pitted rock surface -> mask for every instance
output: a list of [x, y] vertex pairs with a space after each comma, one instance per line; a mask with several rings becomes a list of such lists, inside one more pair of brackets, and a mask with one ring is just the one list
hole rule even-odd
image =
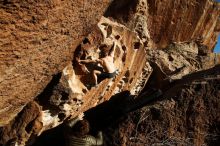
[[[193, 86], [192, 92], [195, 94], [194, 85], [211, 83], [215, 84], [220, 72], [213, 73], [213, 68], [219, 68], [220, 58], [219, 54], [212, 53], [220, 30], [219, 12], [219, 3], [208, 0], [190, 0], [186, 1], [180, 0], [175, 1], [169, 0], [114, 0], [116, 1], [106, 0], [81, 1], [77, 0], [69, 1], [54, 0], [50, 1], [23, 1], [13, 0], [0, 2], [0, 98], [0, 127], [0, 145], [14, 145], [19, 146], [32, 145], [43, 132], [54, 128], [60, 125], [66, 120], [73, 118], [90, 109], [110, 100], [112, 96], [129, 91], [137, 100], [139, 94], [153, 88], [166, 91], [163, 96], [172, 100], [163, 102], [151, 111], [153, 121], [161, 109], [172, 111], [179, 102], [176, 96], [176, 92], [184, 94], [186, 89], [187, 97], [191, 91], [187, 90]], [[93, 86], [92, 71], [99, 66], [91, 63], [85, 64], [79, 63], [79, 60], [93, 60], [101, 58], [101, 53], [109, 51], [113, 44], [117, 45], [114, 57], [114, 64], [119, 71], [115, 78], [109, 79], [98, 79], [98, 86]], [[131, 114], [128, 118], [128, 127], [122, 123], [111, 136], [118, 133], [121, 141], [119, 145], [128, 144], [140, 145], [135, 141], [147, 136], [143, 134], [145, 124], [140, 128], [131, 121], [135, 117]], [[171, 132], [163, 131], [159, 134], [157, 143], [161, 143], [161, 138], [168, 133], [172, 136], [175, 129], [171, 129]], [[197, 132], [194, 138], [194, 144], [204, 144], [204, 137], [199, 137]], [[132, 130], [128, 132], [126, 128], [134, 129], [135, 127], [141, 129], [140, 133], [133, 135]], [[187, 118], [191, 124], [191, 129], [194, 125], [192, 117]], [[174, 113], [186, 109], [177, 107]], [[151, 122], [154, 128], [161, 124]], [[142, 117], [142, 109], [136, 112]], [[152, 141], [144, 141], [144, 144], [151, 144]], [[195, 109], [198, 114], [203, 111]], [[129, 141], [129, 133], [133, 141]], [[164, 139], [170, 142], [174, 139]], [[199, 101], [203, 101], [203, 95]], [[189, 100], [181, 97], [181, 100]], [[177, 117], [181, 121], [183, 117]], [[145, 117], [146, 123], [149, 117]], [[123, 137], [123, 131], [127, 133]], [[211, 124], [213, 119], [209, 118]], [[209, 88], [214, 88], [211, 84]], [[199, 130], [195, 127], [194, 131]], [[186, 84], [190, 86], [185, 88]], [[204, 91], [208, 88], [204, 87]]]

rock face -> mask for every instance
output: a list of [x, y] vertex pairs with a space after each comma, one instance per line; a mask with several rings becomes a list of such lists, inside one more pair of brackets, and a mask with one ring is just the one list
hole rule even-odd
[[31, 0], [26, 1], [12, 0], [0, 1], [0, 35], [0, 55], [0, 98], [1, 102], [0, 107], [0, 126], [7, 124], [17, 115], [26, 104], [34, 99], [42, 91], [52, 78], [52, 76], [56, 74], [62, 70], [72, 58], [73, 53], [76, 47], [91, 30], [93, 26], [95, 26], [109, 4], [111, 0], [99, 1], [101, 0], [96, 0], [92, 2], [88, 1], [83, 1], [78, 0], [72, 1], [63, 1], [59, 0], [45, 1], [44, 0], [35, 2]]
[[[207, 142], [206, 136], [199, 137], [200, 131], [207, 133], [212, 126], [202, 127], [202, 130], [196, 127], [196, 122], [204, 124], [219, 122], [218, 115], [212, 115], [207, 119], [203, 119], [198, 122], [193, 114], [186, 117], [190, 112], [195, 111], [198, 119], [209, 113], [208, 107], [213, 105], [213, 111], [219, 110], [216, 99], [218, 80], [213, 78], [219, 77], [218, 66], [214, 68], [220, 61], [220, 55], [212, 52], [217, 39], [220, 24], [219, 17], [219, 4], [210, 0], [195, 1], [191, 0], [186, 1], [180, 0], [176, 1], [168, 0], [125, 0], [113, 1], [109, 7], [111, 0], [99, 1], [58, 1], [60, 0], [32, 2], [34, 1], [15, 1], [0, 2], [0, 25], [1, 29], [0, 44], [0, 98], [1, 102], [0, 107], [0, 145], [32, 145], [37, 137], [45, 131], [56, 127], [65, 121], [105, 102], [117, 95], [124, 96], [126, 105], [127, 91], [132, 95], [132, 100], [141, 102], [140, 93], [147, 92], [151, 88], [160, 89], [163, 93], [165, 100], [132, 113], [111, 133], [114, 128], [105, 130], [110, 133], [109, 138], [113, 138], [115, 143], [105, 140], [109, 145], [130, 145], [157, 144], [167, 142], [175, 142], [181, 139], [183, 144], [192, 144], [199, 145]], [[101, 58], [103, 53], [108, 52], [115, 44], [114, 64], [118, 71], [116, 77], [109, 79], [98, 78], [98, 86], [93, 86], [94, 82], [92, 76], [94, 70], [100, 69], [99, 65], [92, 63], [83, 63], [79, 60], [94, 61]], [[206, 89], [214, 88], [211, 99], [212, 103], [205, 105], [205, 99]], [[197, 85], [202, 87], [198, 102], [196, 99]], [[134, 110], [136, 106], [129, 103], [125, 111], [130, 108]], [[140, 121], [136, 124], [138, 116], [145, 119]], [[151, 133], [156, 133], [156, 138], [152, 140]], [[150, 120], [152, 127], [145, 129]], [[182, 129], [191, 121], [186, 131]], [[157, 131], [152, 132], [156, 126], [160, 126]], [[218, 134], [218, 129], [214, 128], [214, 134]], [[149, 113], [150, 118], [142, 112]], [[178, 128], [178, 121], [182, 121], [180, 126]], [[169, 129], [164, 132], [163, 126]], [[179, 132], [176, 139], [173, 135]], [[188, 137], [191, 131], [195, 133]], [[139, 128], [140, 122], [144, 124]], [[129, 130], [136, 127], [135, 131]], [[123, 102], [119, 104], [123, 108]], [[164, 117], [170, 117], [169, 121]], [[160, 119], [165, 120], [160, 123]]]
[[[133, 32], [121, 25], [103, 17], [98, 24], [98, 28], [95, 34], [92, 34], [85, 38], [83, 42], [77, 47], [73, 62], [70, 62], [64, 69], [61, 75], [57, 79], [57, 84], [53, 84], [54, 86], [50, 96], [47, 95], [49, 94], [41, 95], [35, 99], [43, 107], [42, 122], [44, 126], [42, 131], [61, 124], [65, 119], [71, 116], [74, 117], [87, 110], [105, 101], [110, 99], [110, 97], [117, 93], [127, 90], [131, 91], [134, 94], [138, 94], [143, 88], [152, 70], [150, 66], [146, 61], [146, 54], [142, 45], [135, 32]], [[92, 76], [94, 68], [99, 68], [94, 64], [90, 63], [86, 64], [79, 63], [79, 60], [92, 60], [99, 59], [101, 52], [108, 51], [112, 46], [114, 42], [116, 45], [114, 63], [119, 72], [115, 78], [100, 80], [98, 85], [94, 87], [91, 87], [94, 83]], [[97, 41], [99, 37], [102, 41]], [[95, 43], [100, 42], [99, 45]], [[141, 62], [138, 64], [135, 62]]]
[[168, 0], [163, 1], [157, 0], [156, 1], [152, 0], [148, 0], [149, 16], [149, 25], [151, 37], [154, 41], [155, 45], [160, 48], [165, 48], [169, 43], [174, 42], [180, 42], [194, 40], [199, 38], [202, 44], [206, 45], [210, 51], [211, 51], [216, 43], [216, 40], [218, 36], [217, 23], [220, 12], [219, 4], [213, 2], [209, 0], [192, 0], [186, 1], [180, 0], [176, 1]]
[[212, 69], [193, 74], [188, 76], [188, 82], [185, 82], [186, 78], [181, 79], [168, 90], [164, 91], [163, 101], [153, 102], [143, 108], [131, 113], [123, 119], [120, 123], [116, 123], [105, 130], [106, 137], [108, 137], [107, 141], [107, 145], [156, 145], [181, 145], [194, 146], [209, 145], [211, 146], [218, 145], [220, 140], [219, 134], [220, 113], [219, 115], [220, 103], [219, 85], [220, 81], [219, 75], [220, 71], [220, 65]]
[[[170, 43], [175, 42], [181, 42], [195, 40], [200, 40], [203, 44], [207, 46], [209, 51], [212, 51], [215, 45], [219, 30], [219, 16], [220, 12], [218, 3], [211, 0], [179, 0], [175, 1], [171, 0], [138, 0], [134, 1], [130, 0], [126, 1], [120, 0], [120, 2], [115, 1], [106, 13], [106, 16], [113, 17], [117, 21], [125, 25], [131, 29], [134, 29], [141, 26], [141, 34], [143, 34], [144, 28], [147, 27], [149, 31], [151, 42], [154, 48], [166, 48]], [[148, 24], [146, 25], [138, 26], [138, 22], [142, 22], [142, 24]]]
[[148, 60], [153, 68], [154, 71], [152, 75], [152, 78], [154, 78], [154, 82], [147, 84], [153, 84], [157, 88], [162, 88], [163, 85], [167, 83], [180, 79], [185, 76], [192, 73], [203, 70], [211, 68], [218, 64], [220, 64], [220, 54], [210, 53], [209, 53], [205, 55], [200, 55], [198, 51], [204, 49], [204, 46], [199, 45], [194, 42], [188, 42], [186, 43], [176, 43], [169, 45], [166, 49], [160, 50], [147, 50], [148, 58]]
[[38, 134], [42, 128], [42, 126], [43, 126], [40, 118], [41, 116], [41, 109], [39, 105], [35, 102], [29, 102], [25, 107], [18, 115], [18, 116], [10, 122], [12, 123], [2, 128], [1, 139], [4, 145], [15, 145], [16, 143], [20, 145], [25, 145], [26, 140], [31, 136], [33, 138], [35, 138]]
[[[28, 134], [26, 128], [20, 129], [22, 132], [27, 134], [24, 136], [17, 136], [10, 134], [7, 129], [13, 129], [8, 127], [13, 127], [13, 121], [6, 127], [2, 128], [2, 135], [6, 138], [2, 139], [2, 143], [9, 143], [13, 142], [19, 144], [17, 145], [32, 144], [29, 138], [33, 139], [33, 136], [39, 135], [44, 131], [56, 127], [68, 118], [74, 117], [87, 110], [105, 101], [110, 99], [110, 97], [117, 93], [127, 90], [131, 91], [133, 94], [137, 94], [142, 90], [152, 71], [149, 63], [147, 62], [144, 47], [136, 32], [131, 31], [124, 26], [117, 23], [113, 22], [108, 19], [103, 17], [98, 24], [97, 28], [94, 28], [94, 32], [87, 36], [76, 49], [73, 56], [73, 60], [68, 62], [68, 64], [62, 71], [62, 73], [56, 74], [47, 86], [42, 93], [37, 96], [35, 100], [41, 107], [38, 117], [32, 119], [31, 123], [21, 125], [24, 126], [30, 125]], [[85, 64], [79, 63], [79, 60], [93, 60], [101, 58], [100, 54], [109, 51], [114, 43], [116, 46], [114, 57], [114, 63], [119, 72], [115, 78], [100, 80], [96, 88], [90, 86], [95, 83], [91, 78], [93, 71], [96, 66], [93, 64]], [[33, 133], [35, 127], [35, 121], [38, 120], [41, 125], [40, 129], [35, 133]], [[28, 109], [30, 113], [35, 112], [30, 109]], [[18, 118], [21, 118], [18, 114]]]

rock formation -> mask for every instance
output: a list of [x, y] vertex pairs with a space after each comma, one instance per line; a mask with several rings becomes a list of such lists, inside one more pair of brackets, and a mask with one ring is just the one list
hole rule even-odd
[[[127, 26], [128, 28], [133, 29], [140, 28], [140, 37], [144, 31], [148, 28], [152, 46], [154, 48], [166, 48], [170, 43], [175, 42], [180, 42], [196, 40], [200, 40], [203, 44], [207, 46], [209, 51], [212, 51], [219, 33], [220, 26], [219, 25], [219, 3], [215, 2], [211, 0], [179, 0], [175, 1], [169, 0], [140, 0], [134, 1], [130, 0], [126, 1], [121, 0], [119, 2], [114, 1], [106, 13], [106, 16], [115, 18], [113, 19]], [[145, 38], [146, 35], [143, 36]]]
[[[219, 115], [220, 103], [220, 89], [220, 78], [219, 74], [220, 70], [219, 64], [218, 67], [190, 75], [187, 77], [180, 80], [169, 89], [165, 90], [161, 101], [153, 102], [143, 108], [131, 113], [120, 121], [115, 123], [110, 127], [105, 130], [106, 137], [108, 137], [107, 141], [107, 145], [162, 145], [199, 146], [204, 145], [217, 146], [220, 140], [219, 133], [220, 128], [219, 123], [220, 113]], [[188, 79], [186, 83], [186, 78]]]
[[[0, 98], [1, 102], [0, 107], [0, 145], [32, 145], [43, 132], [58, 126], [68, 119], [76, 116], [111, 99], [112, 96], [129, 91], [134, 99], [138, 100], [139, 95], [150, 88], [161, 89], [165, 100], [138, 110], [127, 117], [110, 137], [117, 139], [114, 134], [124, 135], [120, 143], [115, 142], [116, 145], [135, 145], [162, 143], [160, 139], [165, 138], [165, 142], [173, 142], [166, 134], [172, 137], [178, 129], [177, 122], [174, 126], [165, 117], [170, 114], [175, 113], [171, 119], [175, 120], [179, 114], [183, 115], [181, 110], [187, 110], [190, 102], [186, 102], [183, 108], [178, 108], [187, 97], [182, 94], [191, 94], [196, 97], [196, 89], [198, 79], [198, 86], [203, 85], [202, 79], [208, 86], [201, 89], [202, 94], [199, 99], [203, 102], [206, 88], [212, 88], [218, 81], [219, 72], [212, 73], [220, 68], [216, 65], [220, 63], [220, 55], [213, 53], [213, 48], [216, 43], [220, 28], [220, 5], [210, 0], [190, 0], [186, 1], [182, 0], [175, 1], [169, 0], [116, 0], [112, 2], [108, 0], [102, 1], [81, 1], [77, 0], [71, 1], [65, 1], [57, 0], [36, 2], [31, 0], [25, 1], [8, 0], [0, 3], [0, 29], [1, 33], [0, 40], [1, 44], [0, 51]], [[92, 63], [82, 64], [78, 60], [93, 60], [100, 59], [103, 52], [108, 52], [114, 43], [117, 47], [114, 56], [114, 63], [119, 72], [113, 79], [104, 79], [98, 78], [98, 85], [93, 87], [92, 72], [101, 66]], [[143, 127], [151, 120], [151, 125], [172, 128], [170, 131], [155, 131], [157, 139], [136, 142], [137, 140], [150, 135], [143, 135], [146, 131], [140, 128], [140, 133], [134, 134], [126, 130], [133, 127], [139, 128], [139, 123], [132, 122], [136, 114], [144, 118]], [[189, 133], [180, 130], [178, 137], [187, 141], [187, 138], [193, 138], [193, 144], [198, 145], [205, 143], [205, 136], [199, 137], [198, 129], [193, 122], [190, 127], [194, 133], [193, 137], [187, 137]], [[158, 110], [165, 123], [155, 122], [151, 109], [157, 114]], [[194, 122], [190, 116], [183, 121], [181, 129], [188, 121]], [[219, 110], [218, 101], [209, 106], [217, 105], [212, 109], [215, 111]], [[213, 91], [213, 100], [217, 99], [217, 89]], [[142, 113], [146, 108], [151, 118]], [[193, 98], [189, 98], [193, 103], [197, 103]], [[193, 109], [200, 114], [201, 110]], [[214, 119], [209, 117], [210, 124]], [[214, 79], [209, 79], [214, 73]], [[176, 95], [182, 95], [179, 100]], [[180, 121], [185, 116], [179, 116]], [[208, 129], [201, 131], [206, 133]], [[135, 139], [129, 139], [129, 135]], [[123, 124], [128, 123], [128, 127]], [[218, 134], [216, 129], [215, 134]]]
[[[42, 92], [45, 87], [50, 81], [54, 75], [61, 71], [66, 66], [68, 61], [72, 60], [72, 54], [80, 41], [91, 31], [103, 14], [110, 2], [107, 0], [101, 2], [98, 0], [92, 2], [88, 1], [63, 1], [59, 0], [47, 1], [42, 0], [37, 2], [30, 0], [26, 1], [12, 0], [0, 1], [0, 9], [1, 13], [0, 17], [1, 23], [1, 27], [0, 31], [1, 43], [0, 81], [1, 83], [0, 88], [1, 94], [0, 98], [1, 102], [0, 109], [1, 109], [0, 114], [1, 117], [0, 124], [2, 126], [9, 123], [27, 103], [33, 100], [36, 96]], [[93, 13], [89, 12], [94, 9]]]
[[[44, 126], [44, 130], [58, 125], [63, 122], [66, 118], [71, 116], [74, 117], [92, 107], [93, 107], [102, 102], [110, 99], [111, 96], [115, 94], [125, 90], [129, 90], [136, 94], [137, 94], [141, 91], [145, 84], [145, 81], [148, 77], [152, 71], [150, 65], [146, 61], [146, 55], [144, 52], [143, 47], [139, 46], [135, 46], [136, 43], [140, 43], [135, 33], [130, 31], [123, 26], [112, 22], [105, 18], [102, 18], [98, 25], [100, 29], [95, 36], [90, 35], [77, 47], [73, 62], [69, 62], [69, 64], [64, 68], [62, 73], [57, 79], [57, 83], [52, 91], [50, 96], [47, 94], [38, 96], [36, 99], [43, 108], [42, 115], [42, 121]], [[95, 88], [90, 86], [95, 83], [91, 78], [92, 74], [92, 70], [96, 67], [94, 64], [84, 64], [79, 63], [77, 59], [90, 59], [92, 60], [100, 58], [100, 51], [107, 51], [112, 45], [114, 41], [116, 43], [115, 62], [114, 62], [116, 66], [119, 71], [119, 73], [115, 78], [111, 79], [106, 79], [102, 81]], [[95, 43], [95, 38], [99, 38], [96, 36], [101, 36], [102, 40], [97, 46]], [[134, 73], [138, 77], [134, 79]], [[139, 64], [134, 64], [137, 62], [142, 62]]]

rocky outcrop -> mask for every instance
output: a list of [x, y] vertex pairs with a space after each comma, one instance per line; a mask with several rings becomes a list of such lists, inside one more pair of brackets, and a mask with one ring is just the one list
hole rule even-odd
[[107, 145], [186, 145], [190, 146], [213, 145], [218, 145], [220, 140], [219, 134], [220, 113], [219, 115], [220, 103], [220, 95], [219, 90], [220, 76], [220, 65], [208, 70], [199, 72], [185, 77], [177, 82], [173, 84], [173, 86], [163, 91], [164, 93], [161, 98], [162, 101], [152, 102], [143, 108], [131, 113], [118, 122], [114, 123], [111, 127], [106, 129], [105, 132], [107, 138]]
[[[211, 0], [193, 1], [176, 1], [166, 0], [162, 1], [140, 0], [114, 1], [107, 10], [102, 18], [101, 17], [110, 1], [66, 1], [48, 1], [33, 2], [29, 1], [7, 1], [0, 3], [1, 13], [0, 26], [2, 30], [0, 53], [2, 60], [0, 68], [0, 98], [1, 102], [0, 107], [0, 136], [0, 145], [32, 145], [36, 138], [45, 131], [56, 127], [65, 121], [105, 102], [118, 95], [126, 99], [121, 100], [119, 105], [123, 108], [123, 102], [127, 103], [127, 91], [131, 94], [133, 99], [139, 104], [147, 98], [137, 96], [142, 92], [151, 88], [163, 90], [163, 97], [172, 98], [171, 102], [163, 101], [165, 105], [158, 107], [162, 110], [168, 108], [165, 112], [172, 111], [178, 101], [176, 95], [182, 94], [183, 87], [186, 91], [197, 83], [196, 79], [200, 80], [207, 77], [208, 71], [203, 75], [199, 72], [211, 68], [220, 63], [220, 55], [212, 53], [219, 29], [219, 5]], [[113, 78], [98, 78], [98, 85], [93, 86], [94, 82], [92, 77], [93, 71], [103, 68], [96, 63], [83, 63], [79, 60], [94, 61], [101, 58], [103, 53], [109, 52], [112, 46], [115, 46], [114, 64], [118, 71], [117, 75]], [[146, 131], [140, 134], [136, 133], [134, 142], [128, 140], [129, 134], [128, 127], [119, 125], [119, 130], [109, 137], [122, 134], [120, 131], [127, 132], [123, 138], [122, 143], [116, 143], [120, 145], [125, 144], [138, 144], [135, 139], [141, 139]], [[130, 114], [127, 122], [128, 126], [135, 127], [133, 120], [136, 114]], [[129, 103], [124, 111], [128, 112], [130, 108], [137, 109], [135, 105]], [[195, 138], [194, 144], [202, 144], [204, 140], [198, 142], [199, 138]], [[140, 117], [143, 110], [136, 111]], [[146, 107], [148, 113], [152, 108]], [[184, 110], [188, 107], [184, 107], [178, 110]], [[181, 133], [186, 137], [187, 133]], [[197, 91], [192, 89], [193, 94]], [[28, 117], [28, 113], [33, 114]]]
[[[120, 2], [115, 1], [105, 14], [105, 16], [112, 17], [117, 21], [125, 25], [131, 29], [135, 29], [138, 25], [137, 20], [141, 21], [143, 25], [137, 27], [146, 27], [148, 28], [151, 40], [151, 44], [155, 48], [166, 48], [170, 43], [175, 42], [181, 42], [194, 40], [198, 40], [208, 47], [208, 50], [211, 52], [215, 46], [218, 35], [219, 29], [219, 23], [220, 7], [218, 3], [211, 0], [179, 0], [175, 1], [171, 0], [148, 0], [126, 1], [120, 0]], [[144, 29], [142, 28], [142, 32]]]
[[220, 13], [220, 5], [216, 2], [209, 0], [199, 0], [193, 1], [195, 0], [184, 1], [180, 0], [175, 2], [171, 0], [162, 1], [158, 0], [156, 1], [152, 0], [148, 0], [149, 14], [149, 25], [151, 37], [158, 48], [165, 48], [169, 43], [174, 42], [178, 42], [189, 41], [199, 39], [203, 44], [207, 46], [210, 51], [212, 51], [216, 43], [216, 40], [218, 36], [217, 24]]
[[1, 102], [0, 107], [0, 126], [8, 124], [22, 109], [27, 103], [33, 100], [36, 96], [42, 92], [45, 87], [50, 81], [54, 75], [61, 71], [67, 65], [68, 61], [72, 60], [73, 53], [76, 47], [82, 40], [91, 31], [103, 14], [110, 2], [110, 0], [101, 1], [97, 0], [93, 1], [94, 2], [77, 0], [73, 1], [64, 1], [58, 0], [46, 1], [42, 0], [37, 2], [30, 0], [27, 1], [13, 0], [0, 1], [0, 47], [0, 98]]
[[153, 68], [154, 71], [151, 78], [155, 81], [151, 83], [148, 83], [148, 87], [153, 84], [156, 88], [163, 88], [164, 84], [168, 84], [173, 81], [180, 79], [185, 76], [189, 74], [214, 67], [216, 65], [220, 64], [220, 54], [213, 53], [209, 53], [205, 55], [203, 55], [199, 54], [200, 50], [204, 49], [204, 46], [201, 46], [201, 44], [198, 44], [192, 41], [193, 42], [178, 43], [170, 44], [167, 48], [160, 50], [153, 50], [151, 49], [147, 50], [148, 58], [148, 60]]
[[[130, 90], [134, 94], [138, 94], [142, 89], [152, 71], [150, 65], [146, 61], [146, 55], [144, 49], [141, 45], [136, 33], [133, 32], [121, 25], [103, 17], [98, 25], [100, 29], [96, 35], [90, 34], [77, 48], [73, 62], [70, 62], [64, 69], [58, 80], [57, 84], [53, 89], [50, 96], [46, 95], [41, 95], [36, 99], [43, 108], [42, 115], [42, 122], [44, 126], [42, 131], [61, 124], [66, 118], [73, 117], [105, 101], [110, 99], [110, 97], [117, 93], [121, 92], [125, 90]], [[99, 66], [91, 63], [85, 64], [79, 63], [78, 60], [88, 59], [94, 60], [100, 58], [100, 52], [108, 51], [114, 42], [116, 45], [114, 63], [119, 72], [116, 78], [100, 80], [98, 86], [91, 87], [94, 83], [92, 78], [93, 70]], [[102, 35], [100, 44], [96, 44], [95, 38]], [[139, 65], [135, 63], [140, 62]]]
[[[35, 102], [29, 102], [25, 107], [18, 115], [17, 117], [10, 122], [11, 123], [1, 129], [0, 138], [1, 136], [1, 143], [3, 143], [3, 145], [15, 145], [16, 143], [20, 145], [25, 145], [25, 143], [28, 139], [29, 137], [33, 138], [31, 140], [33, 141], [35, 139], [42, 128], [43, 126], [41, 120], [41, 107]], [[30, 144], [31, 142], [31, 141], [29, 142]]]
[[[142, 43], [136, 33], [131, 31], [124, 26], [117, 23], [113, 22], [103, 16], [94, 32], [84, 39], [80, 45], [76, 49], [73, 58], [63, 70], [63, 71], [55, 76], [40, 95], [36, 97], [35, 101], [42, 107], [38, 119], [40, 119], [41, 127], [38, 133], [34, 133], [34, 135], [39, 135], [44, 131], [57, 126], [68, 118], [74, 117], [87, 110], [105, 101], [110, 99], [110, 97], [117, 93], [121, 92], [125, 90], [130, 90], [133, 94], [137, 94], [141, 91], [150, 75], [152, 70], [146, 59], [146, 54]], [[94, 69], [98, 67], [97, 65], [91, 63], [85, 64], [80, 63], [79, 60], [93, 60], [101, 58], [101, 54], [106, 51], [109, 51], [113, 44], [115, 44], [116, 48], [114, 56], [114, 63], [119, 72], [117, 76], [111, 79], [100, 79], [99, 84], [93, 87], [94, 82], [91, 78]], [[29, 134], [22, 137], [18, 138], [17, 143], [19, 145], [23, 145], [33, 133], [32, 132], [35, 126], [33, 123], [28, 129], [31, 129]], [[8, 135], [7, 139], [3, 139], [3, 143], [8, 142], [12, 139], [17, 139], [6, 133], [3, 127], [3, 135]], [[13, 125], [13, 123], [9, 123], [9, 127]], [[26, 133], [25, 129], [21, 129]], [[31, 122], [35, 121], [35, 119]]]

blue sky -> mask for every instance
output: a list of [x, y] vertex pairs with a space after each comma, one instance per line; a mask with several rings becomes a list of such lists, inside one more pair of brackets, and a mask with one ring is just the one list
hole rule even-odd
[[[214, 49], [215, 54], [216, 53], [220, 53], [220, 35], [219, 35], [217, 44]], [[214, 1], [220, 2], [220, 0], [216, 0]]]
[[215, 47], [214, 52], [216, 53], [220, 53], [220, 36], [219, 34], [217, 45]]

